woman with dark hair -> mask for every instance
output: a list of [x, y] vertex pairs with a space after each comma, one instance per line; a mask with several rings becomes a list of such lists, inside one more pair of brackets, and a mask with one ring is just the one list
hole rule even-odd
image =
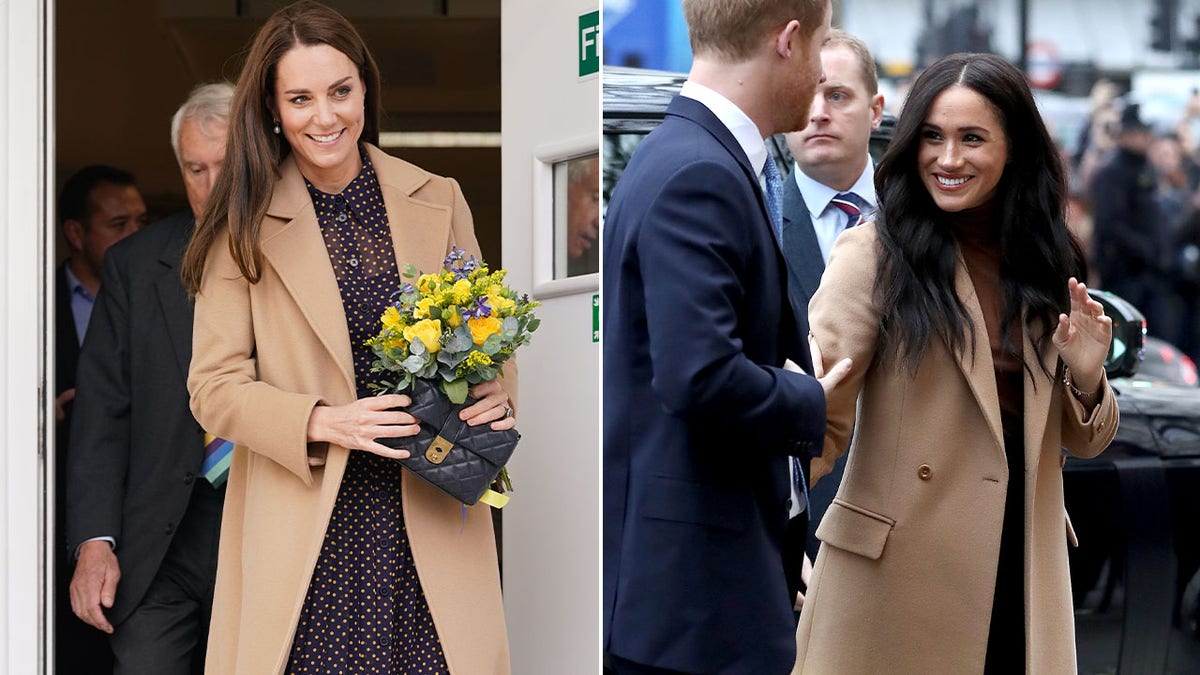
[[[467, 507], [403, 473], [396, 459], [408, 456], [375, 440], [411, 436], [419, 430], [405, 395], [371, 396], [373, 354], [364, 342], [379, 331], [379, 317], [402, 282], [398, 270], [408, 263], [428, 272], [438, 269], [452, 246], [479, 255], [470, 213], [457, 183], [381, 153], [378, 147], [380, 103], [379, 70], [356, 30], [342, 16], [321, 4], [304, 0], [274, 13], [254, 37], [237, 86], [230, 119], [227, 159], [184, 261], [182, 276], [196, 300], [193, 351], [189, 379], [193, 413], [206, 431], [236, 443], [228, 479], [207, 663], [208, 673], [357, 672], [508, 673], [508, 655], [491, 514], [486, 506]], [[514, 371], [503, 379], [472, 388], [479, 402], [462, 412], [468, 423], [510, 429]]]
[[816, 535], [822, 540], [797, 633], [797, 673], [937, 672], [1076, 673], [1072, 608], [1066, 547], [1070, 529], [1062, 498], [1062, 448], [1085, 458], [1100, 454], [1115, 434], [1119, 411], [1102, 369], [1111, 336], [1111, 321], [1085, 291], [1083, 254], [1065, 225], [1066, 174], [1020, 70], [995, 55], [958, 54], [933, 63], [914, 83], [875, 179], [882, 209], [878, 219], [842, 234], [809, 310], [815, 363], [831, 364], [850, 356], [858, 366], [828, 397], [828, 425], [824, 451], [812, 464], [813, 475], [821, 477], [854, 438], [843, 482]]

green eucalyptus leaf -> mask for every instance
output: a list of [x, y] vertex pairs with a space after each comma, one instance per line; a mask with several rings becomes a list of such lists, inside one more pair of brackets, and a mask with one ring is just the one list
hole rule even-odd
[[467, 381], [462, 379], [442, 383], [442, 388], [452, 403], [459, 404], [464, 403], [467, 397], [469, 387]]

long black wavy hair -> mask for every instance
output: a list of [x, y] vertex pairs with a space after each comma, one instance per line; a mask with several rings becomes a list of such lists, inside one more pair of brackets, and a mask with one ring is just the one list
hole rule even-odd
[[977, 329], [955, 291], [956, 244], [947, 223], [947, 214], [938, 208], [924, 185], [917, 165], [923, 127], [935, 98], [950, 87], [964, 86], [986, 98], [998, 116], [1008, 143], [1008, 161], [996, 189], [992, 212], [1001, 248], [1002, 330], [1004, 349], [1016, 356], [1030, 373], [1022, 350], [1009, 339], [1010, 327], [1024, 315], [1025, 329], [1041, 355], [1047, 352], [1059, 312], [1069, 313], [1068, 277], [1086, 278], [1086, 263], [1082, 247], [1066, 226], [1066, 171], [1054, 143], [1043, 122], [1022, 72], [1003, 59], [992, 54], [955, 54], [940, 59], [923, 72], [910, 89], [892, 141], [874, 177], [881, 211], [877, 228], [881, 245], [881, 263], [873, 292], [885, 313], [876, 353], [883, 363], [905, 364], [910, 372], [915, 372], [933, 338], [940, 338], [955, 355], [962, 356], [969, 341], [973, 350]]

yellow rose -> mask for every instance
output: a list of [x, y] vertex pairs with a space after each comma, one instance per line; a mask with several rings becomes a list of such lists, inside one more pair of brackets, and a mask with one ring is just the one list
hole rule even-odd
[[385, 329], [391, 330], [399, 326], [401, 319], [398, 309], [394, 306], [388, 306], [380, 318]]
[[431, 298], [423, 298], [417, 301], [414, 311], [414, 317], [418, 319], [424, 319], [429, 317], [429, 307], [436, 304], [435, 300]]
[[405, 339], [411, 343], [418, 339], [422, 342], [430, 353], [437, 353], [440, 349], [440, 345], [439, 340], [442, 333], [442, 329], [440, 320], [425, 319], [405, 328], [403, 332]]
[[487, 297], [487, 302], [494, 314], [504, 310], [510, 309], [516, 304], [511, 300], [497, 293], [490, 293]]
[[470, 300], [472, 287], [470, 282], [465, 279], [456, 280], [452, 290], [453, 294], [453, 302], [460, 305], [466, 303]]
[[471, 333], [474, 344], [478, 345], [482, 345], [490, 335], [499, 333], [501, 329], [502, 323], [499, 319], [489, 316], [490, 317], [472, 318], [468, 320], [468, 327]]
[[445, 310], [442, 315], [446, 321], [450, 328], [458, 328], [461, 324], [461, 317], [456, 306], [452, 305]]

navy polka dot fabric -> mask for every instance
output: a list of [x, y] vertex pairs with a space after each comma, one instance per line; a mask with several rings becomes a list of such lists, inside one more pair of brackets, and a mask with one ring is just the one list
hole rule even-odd
[[[298, 624], [287, 672], [298, 674], [356, 673], [429, 674], [448, 673], [439, 638], [420, 584], [407, 537], [400, 491], [402, 476], [399, 462], [355, 449], [350, 457]], [[324, 194], [306, 181], [339, 286], [350, 333], [358, 397], [370, 395], [367, 385], [381, 376], [369, 372], [374, 356], [364, 342], [379, 331], [379, 318], [400, 283], [389, 226], [378, 181], [366, 152], [360, 148], [363, 166], [361, 172], [339, 195]]]

